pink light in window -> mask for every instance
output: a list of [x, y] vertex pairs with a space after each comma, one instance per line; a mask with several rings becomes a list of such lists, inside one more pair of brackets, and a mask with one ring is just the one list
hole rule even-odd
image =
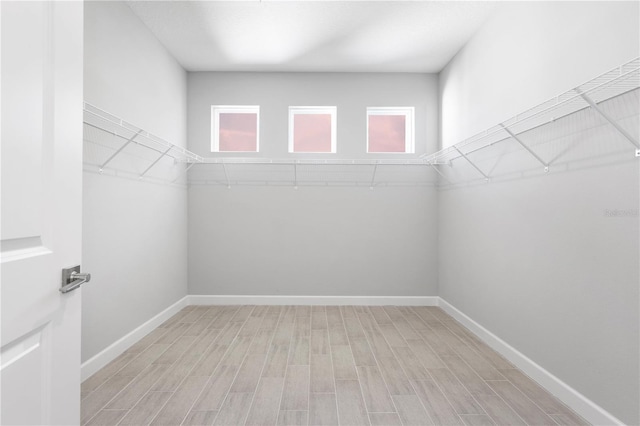
[[331, 114], [294, 114], [294, 124], [293, 147], [294, 152], [331, 152]]
[[219, 151], [240, 151], [257, 152], [257, 114], [253, 113], [220, 113], [219, 118]]
[[406, 117], [403, 115], [369, 115], [368, 132], [369, 143], [368, 148], [368, 152], [405, 152], [405, 123]]

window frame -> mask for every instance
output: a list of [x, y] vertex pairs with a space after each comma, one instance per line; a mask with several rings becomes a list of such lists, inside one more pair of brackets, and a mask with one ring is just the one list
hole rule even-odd
[[[293, 154], [333, 154], [337, 153], [337, 106], [289, 106], [288, 119], [288, 153]], [[319, 151], [321, 152], [312, 151], [298, 152], [294, 151], [294, 117], [298, 114], [321, 115], [331, 115], [331, 150], [327, 152]]]
[[[260, 152], [260, 105], [211, 105], [211, 152], [220, 153], [256, 153]], [[220, 151], [220, 129], [219, 125], [220, 119], [220, 114], [226, 114], [224, 113], [241, 114], [256, 114], [256, 151]]]
[[[366, 107], [366, 154], [415, 154], [415, 107]], [[371, 152], [369, 148], [369, 117], [372, 115], [398, 115], [405, 116], [405, 151], [403, 152], [392, 151], [384, 152]]]

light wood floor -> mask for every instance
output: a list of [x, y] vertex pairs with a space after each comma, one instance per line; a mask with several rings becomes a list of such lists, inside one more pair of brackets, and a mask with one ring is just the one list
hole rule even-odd
[[453, 425], [570, 425], [587, 423], [437, 307], [287, 306], [190, 306], [181, 311], [82, 384], [82, 423], [94, 425]]

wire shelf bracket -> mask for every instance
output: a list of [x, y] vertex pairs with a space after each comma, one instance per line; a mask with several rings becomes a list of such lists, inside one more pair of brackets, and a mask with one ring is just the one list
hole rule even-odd
[[132, 142], [134, 142], [134, 139], [140, 135], [142, 131], [143, 130], [140, 130], [137, 132], [131, 137], [117, 150], [103, 163], [99, 166], [99, 172], [102, 173], [105, 167], [121, 152]]
[[489, 182], [490, 178], [490, 176], [486, 174], [477, 166], [456, 146], [454, 146], [455, 150], [476, 170], [485, 178], [485, 181]]
[[440, 176], [444, 179], [451, 184], [453, 184], [453, 182], [444, 174], [437, 168], [437, 164], [433, 163], [429, 163], [429, 164], [437, 173]]
[[579, 88], [574, 89], [598, 114], [608, 122], [626, 139], [636, 148], [635, 153], [635, 157], [640, 157], [640, 145], [637, 140], [623, 128], [612, 118], [601, 109], [596, 102], [595, 102], [586, 94]]
[[165, 156], [173, 149], [173, 146], [168, 147], [165, 151], [161, 153], [162, 154], [146, 168], [139, 176], [141, 180], [147, 172], [154, 166]]
[[527, 151], [539, 162], [544, 166], [544, 171], [547, 172], [549, 171], [549, 163], [544, 162], [541, 157], [540, 157], [531, 149], [515, 134], [507, 127], [503, 124], [499, 124], [509, 135], [513, 139], [523, 147]]
[[228, 189], [232, 188], [231, 187], [229, 178], [228, 173], [226, 167], [226, 165], [223, 161], [222, 166], [226, 182], [227, 188]]
[[373, 168], [372, 176], [370, 184], [370, 189], [373, 190], [375, 185], [375, 181], [377, 169], [378, 164], [376, 163]]
[[187, 167], [181, 172], [180, 172], [172, 182], [173, 183], [177, 182], [178, 179], [182, 176], [188, 173], [189, 169], [198, 163], [188, 163]]

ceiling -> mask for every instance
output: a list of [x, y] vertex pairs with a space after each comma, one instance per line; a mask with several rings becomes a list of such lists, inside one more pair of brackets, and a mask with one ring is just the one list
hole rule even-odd
[[387, 72], [439, 72], [471, 37], [497, 6], [496, 2], [473, 1], [264, 1], [127, 1], [128, 5], [187, 71]]

